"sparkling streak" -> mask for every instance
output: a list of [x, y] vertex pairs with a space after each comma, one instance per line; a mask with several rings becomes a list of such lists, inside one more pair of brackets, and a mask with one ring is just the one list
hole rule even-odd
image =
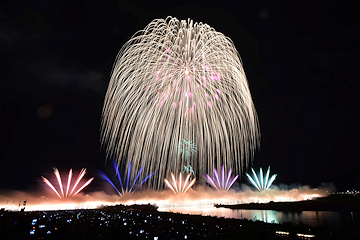
[[[269, 179], [269, 177], [270, 171], [268, 170], [266, 174], [265, 181], [265, 183], [267, 183]], [[265, 187], [267, 187], [266, 184]], [[270, 169], [270, 166], [269, 167]]]
[[194, 178], [188, 185], [183, 192], [184, 193], [188, 191], [194, 184], [196, 180], [196, 178]]
[[152, 176], [156, 173], [154, 172], [152, 173], [145, 178], [135, 189], [134, 191], [138, 190], [136, 189], [138, 188]]
[[81, 180], [84, 176], [86, 172], [86, 170], [84, 167], [80, 172], [78, 177], [70, 193], [70, 195], [71, 195], [78, 185]]
[[229, 171], [225, 185], [226, 186], [228, 186], [229, 181], [231, 176], [232, 170], [231, 168], [230, 171]]
[[230, 183], [225, 190], [226, 191], [228, 191], [230, 188], [232, 186], [239, 176], [240, 175], [236, 175], [232, 181]]
[[93, 181], [94, 177], [90, 179], [82, 186], [82, 187], [78, 189], [74, 195], [75, 196], [76, 195], [83, 189], [87, 186]]
[[101, 177], [110, 183], [120, 196], [123, 195], [121, 193], [114, 184], [104, 173], [100, 171], [100, 173]]
[[127, 179], [126, 191], [128, 191], [129, 182], [131, 167], [131, 162], [130, 162], [128, 170]]
[[[118, 177], [119, 182], [122, 190], [122, 192], [124, 192], [123, 183], [122, 185], [121, 177], [119, 172], [118, 167], [115, 161], [113, 161], [113, 165], [115, 170]], [[106, 176], [105, 173], [104, 175]], [[110, 182], [112, 183], [111, 180]]]
[[257, 185], [248, 173], [246, 173], [246, 175], [250, 181], [253, 185], [254, 186], [260, 191], [261, 191], [258, 185], [258, 183]]
[[143, 169], [143, 166], [139, 171], [130, 189], [130, 191], [131, 191], [135, 183], [139, 177], [139, 176], [141, 173]]
[[214, 172], [217, 182], [219, 186], [221, 185], [219, 179], [218, 174], [216, 169], [214, 167]]
[[70, 185], [72, 177], [72, 169], [70, 169], [68, 177], [68, 179], [66, 191], [66, 198], [68, 196], [69, 190]]
[[266, 189], [269, 189], [270, 185], [271, 186], [277, 175], [275, 173], [270, 179], [267, 185]]
[[[162, 188], [166, 177], [172, 172], [181, 172], [183, 166], [192, 165], [198, 175], [202, 176], [223, 164], [226, 169], [234, 168], [234, 172], [242, 172], [252, 158], [259, 141], [260, 135], [257, 116], [244, 70], [238, 53], [231, 39], [204, 23], [196, 23], [189, 19], [180, 21], [172, 17], [154, 20], [143, 30], [136, 33], [121, 49], [115, 61], [103, 108], [101, 130], [101, 143], [106, 149], [107, 157], [117, 159], [118, 163], [127, 166], [132, 163], [131, 174], [135, 176], [140, 167], [146, 165], [141, 176], [145, 176], [156, 171], [156, 175], [148, 181], [148, 185], [156, 189]], [[179, 144], [185, 139], [196, 143], [198, 150], [194, 155], [187, 152], [178, 155]]]
[[57, 180], [60, 187], [61, 193], [63, 197], [64, 195], [63, 186], [60, 174], [58, 170], [58, 169], [55, 168], [54, 170], [54, 174], [55, 174]]
[[177, 193], [177, 191], [175, 190], [167, 179], [164, 179], [164, 181], [169, 188], [175, 193]]
[[257, 184], [259, 187], [260, 188], [261, 188], [260, 183], [256, 174], [253, 168], [251, 168], [254, 176]]
[[173, 173], [171, 173], [171, 177], [173, 181], [173, 183], [177, 194], [179, 191], [179, 189], [177, 187], [177, 181], [176, 183], [175, 177]]
[[213, 186], [219, 191], [220, 191], [213, 180], [211, 178], [209, 175], [206, 175], [206, 176], [208, 180], [212, 185]]
[[51, 182], [47, 180], [47, 179], [42, 176], [43, 181], [59, 196], [59, 198], [63, 198], [61, 196], [55, 188], [51, 183]]
[[222, 177], [221, 175], [222, 181], [222, 187], [224, 190], [224, 166], [222, 166]]
[[261, 167], [260, 169], [260, 176], [261, 188], [264, 188], [264, 182], [263, 179], [264, 181], [263, 176], [263, 172]]

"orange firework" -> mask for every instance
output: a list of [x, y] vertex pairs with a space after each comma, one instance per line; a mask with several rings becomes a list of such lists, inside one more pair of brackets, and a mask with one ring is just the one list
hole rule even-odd
[[171, 183], [166, 179], [164, 179], [165, 184], [175, 193], [184, 193], [188, 191], [196, 181], [196, 178], [189, 182], [189, 181], [191, 174], [188, 174], [184, 182], [182, 182], [182, 176], [181, 172], [179, 175], [179, 179], [177, 180], [176, 180], [174, 175], [175, 174], [171, 173], [172, 183]]

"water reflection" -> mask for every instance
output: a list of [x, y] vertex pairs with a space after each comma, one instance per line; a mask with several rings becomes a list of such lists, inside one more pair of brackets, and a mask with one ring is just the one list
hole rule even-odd
[[168, 211], [181, 213], [186, 214], [196, 214], [206, 216], [212, 216], [230, 218], [255, 220], [263, 221], [269, 223], [278, 223], [291, 222], [295, 224], [299, 224], [302, 223], [314, 226], [342, 226], [349, 223], [355, 226], [354, 213], [353, 214], [342, 212], [316, 211], [285, 212], [281, 211], [267, 210], [242, 210], [244, 209], [235, 210], [223, 208], [217, 208], [210, 206], [206, 207], [183, 207], [163, 208], [159, 208], [159, 211]]

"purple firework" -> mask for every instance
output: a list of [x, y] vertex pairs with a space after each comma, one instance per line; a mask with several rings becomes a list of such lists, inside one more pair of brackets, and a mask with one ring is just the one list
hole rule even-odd
[[224, 164], [222, 167], [220, 178], [219, 177], [218, 171], [215, 168], [213, 169], [215, 178], [211, 178], [207, 173], [206, 175], [208, 182], [219, 191], [228, 191], [237, 179], [239, 175], [236, 175], [232, 180], [231, 177], [232, 171], [231, 167], [226, 177], [226, 182], [225, 179], [225, 175]]

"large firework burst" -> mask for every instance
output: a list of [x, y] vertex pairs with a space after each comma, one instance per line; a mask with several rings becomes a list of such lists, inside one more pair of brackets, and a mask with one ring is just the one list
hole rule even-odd
[[[147, 166], [142, 173], [145, 177], [156, 170], [157, 174], [148, 182], [155, 188], [163, 187], [163, 178], [173, 172], [180, 172], [183, 167], [191, 164], [198, 175], [203, 175], [215, 168], [220, 168], [223, 164], [227, 172], [232, 166], [236, 172], [240, 172], [252, 156], [259, 141], [258, 121], [246, 78], [239, 55], [230, 39], [206, 24], [169, 17], [165, 19], [156, 19], [132, 37], [121, 49], [116, 59], [104, 103], [102, 125], [102, 144], [106, 146], [107, 155], [127, 164], [133, 162], [133, 169], [138, 169], [142, 166]], [[185, 157], [178, 154], [178, 147], [184, 139], [189, 140], [196, 144], [198, 151]]]

